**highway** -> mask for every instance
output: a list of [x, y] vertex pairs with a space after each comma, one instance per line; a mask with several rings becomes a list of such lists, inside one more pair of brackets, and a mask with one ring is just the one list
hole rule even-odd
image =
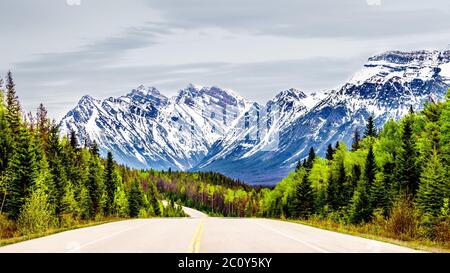
[[391, 244], [324, 230], [294, 223], [267, 219], [251, 218], [230, 218], [208, 217], [203, 213], [196, 210], [184, 207], [185, 212], [192, 217], [180, 218], [159, 218], [126, 220], [63, 232], [48, 236], [1, 247], [0, 252], [65, 253], [107, 253], [112, 252], [117, 253], [244, 253], [359, 253], [380, 253], [415, 252], [415, 250]]

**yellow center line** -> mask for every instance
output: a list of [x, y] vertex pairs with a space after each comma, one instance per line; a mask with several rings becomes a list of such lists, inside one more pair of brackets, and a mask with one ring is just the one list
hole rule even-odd
[[203, 233], [204, 227], [204, 220], [202, 220], [201, 223], [201, 227], [197, 237], [195, 249], [195, 252], [198, 253], [200, 252], [200, 246], [201, 238]]
[[194, 253], [194, 250], [197, 254], [199, 252], [201, 235], [203, 231], [204, 225], [204, 219], [200, 220], [197, 226], [193, 237], [190, 243], [188, 251], [190, 253]]

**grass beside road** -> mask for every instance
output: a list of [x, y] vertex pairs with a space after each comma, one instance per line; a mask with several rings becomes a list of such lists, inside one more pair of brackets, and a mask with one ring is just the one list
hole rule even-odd
[[[284, 221], [296, 223], [318, 228], [341, 233], [360, 237], [403, 246], [422, 251], [444, 253], [450, 253], [450, 245], [428, 240], [419, 239], [401, 240], [390, 237], [386, 234], [383, 231], [379, 226], [373, 224], [357, 225], [341, 224], [331, 220], [323, 219], [297, 220], [287, 219], [281, 219]], [[279, 218], [274, 220], [280, 220]]]
[[49, 229], [44, 232], [28, 235], [17, 236], [9, 238], [1, 238], [0, 241], [0, 247], [21, 242], [33, 239], [50, 235], [66, 231], [82, 228], [88, 227], [114, 222], [125, 220], [129, 219], [127, 218], [110, 218], [99, 221], [90, 221], [82, 223], [81, 223], [68, 227], [53, 228]]

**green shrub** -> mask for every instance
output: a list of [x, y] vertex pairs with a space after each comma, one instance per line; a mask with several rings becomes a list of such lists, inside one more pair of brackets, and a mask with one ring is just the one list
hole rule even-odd
[[44, 190], [38, 187], [27, 200], [22, 209], [18, 221], [18, 228], [21, 234], [26, 235], [43, 232], [55, 225], [56, 220], [53, 215], [51, 207], [48, 201], [48, 197]]

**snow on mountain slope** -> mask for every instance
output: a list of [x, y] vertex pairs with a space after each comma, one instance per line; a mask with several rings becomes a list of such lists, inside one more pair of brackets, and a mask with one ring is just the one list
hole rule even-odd
[[154, 88], [139, 87], [124, 96], [99, 100], [85, 95], [75, 108], [69, 112], [61, 122], [63, 134], [75, 129], [80, 138], [91, 142], [95, 140], [99, 143], [103, 154], [110, 149], [118, 161], [133, 167], [146, 168], [214, 171], [255, 184], [267, 183], [274, 184], [287, 175], [294, 167], [298, 160], [304, 158], [311, 146], [323, 155], [327, 145], [342, 140], [349, 145], [354, 129], [362, 131], [369, 115], [374, 114], [376, 126], [380, 127], [390, 118], [399, 119], [411, 108], [419, 110], [427, 100], [441, 100], [450, 85], [450, 51], [420, 51], [408, 52], [390, 51], [369, 58], [365, 66], [340, 88], [318, 95], [314, 93], [308, 95], [296, 89], [284, 90], [264, 105], [249, 101], [231, 91], [215, 87], [202, 87], [191, 85], [179, 91], [175, 97], [167, 98]]
[[234, 128], [222, 139], [216, 143], [206, 157], [197, 165], [195, 169], [201, 170], [203, 167], [213, 163], [225, 160], [235, 160], [250, 157], [259, 151], [273, 151], [278, 148], [279, 132], [287, 127], [294, 121], [306, 113], [309, 109], [303, 101], [309, 97], [301, 91], [292, 88], [281, 92], [272, 100], [271, 100], [264, 106], [254, 103], [251, 107], [238, 122]]
[[[394, 51], [384, 53], [370, 58], [362, 70], [340, 89], [332, 91], [329, 95], [305, 113], [289, 121], [287, 126], [281, 126], [278, 131], [278, 137], [277, 146], [272, 150], [255, 149], [257, 143], [252, 146], [254, 152], [244, 151], [237, 145], [223, 145], [232, 149], [226, 151], [227, 155], [238, 155], [236, 156], [212, 156], [207, 162], [202, 161], [196, 169], [219, 171], [251, 183], [268, 183], [272, 184], [284, 177], [294, 168], [297, 161], [305, 157], [310, 147], [314, 147], [323, 156], [327, 145], [341, 140], [349, 144], [354, 130], [363, 130], [367, 119], [370, 114], [374, 114], [376, 126], [380, 127], [390, 118], [398, 119], [406, 113], [411, 106], [416, 110], [420, 109], [426, 101], [442, 99], [449, 86], [448, 67], [450, 60], [450, 51], [441, 52], [436, 51], [399, 52]], [[220, 155], [225, 155], [222, 150]]]
[[234, 121], [240, 117], [245, 109], [250, 107], [251, 103], [233, 92], [215, 87], [198, 87], [191, 85], [179, 91], [178, 95], [169, 99], [154, 88], [139, 87], [128, 94], [117, 98], [109, 98], [101, 101], [85, 95], [75, 108], [68, 113], [61, 121], [62, 133], [67, 133], [71, 130], [75, 131], [80, 139], [86, 140], [91, 144], [95, 139], [99, 144], [101, 153], [105, 154], [108, 150], [113, 151], [114, 155], [119, 162], [138, 168], [150, 168], [165, 169], [170, 168], [184, 170], [192, 167], [209, 152], [210, 147], [217, 139], [222, 138], [234, 124]]

